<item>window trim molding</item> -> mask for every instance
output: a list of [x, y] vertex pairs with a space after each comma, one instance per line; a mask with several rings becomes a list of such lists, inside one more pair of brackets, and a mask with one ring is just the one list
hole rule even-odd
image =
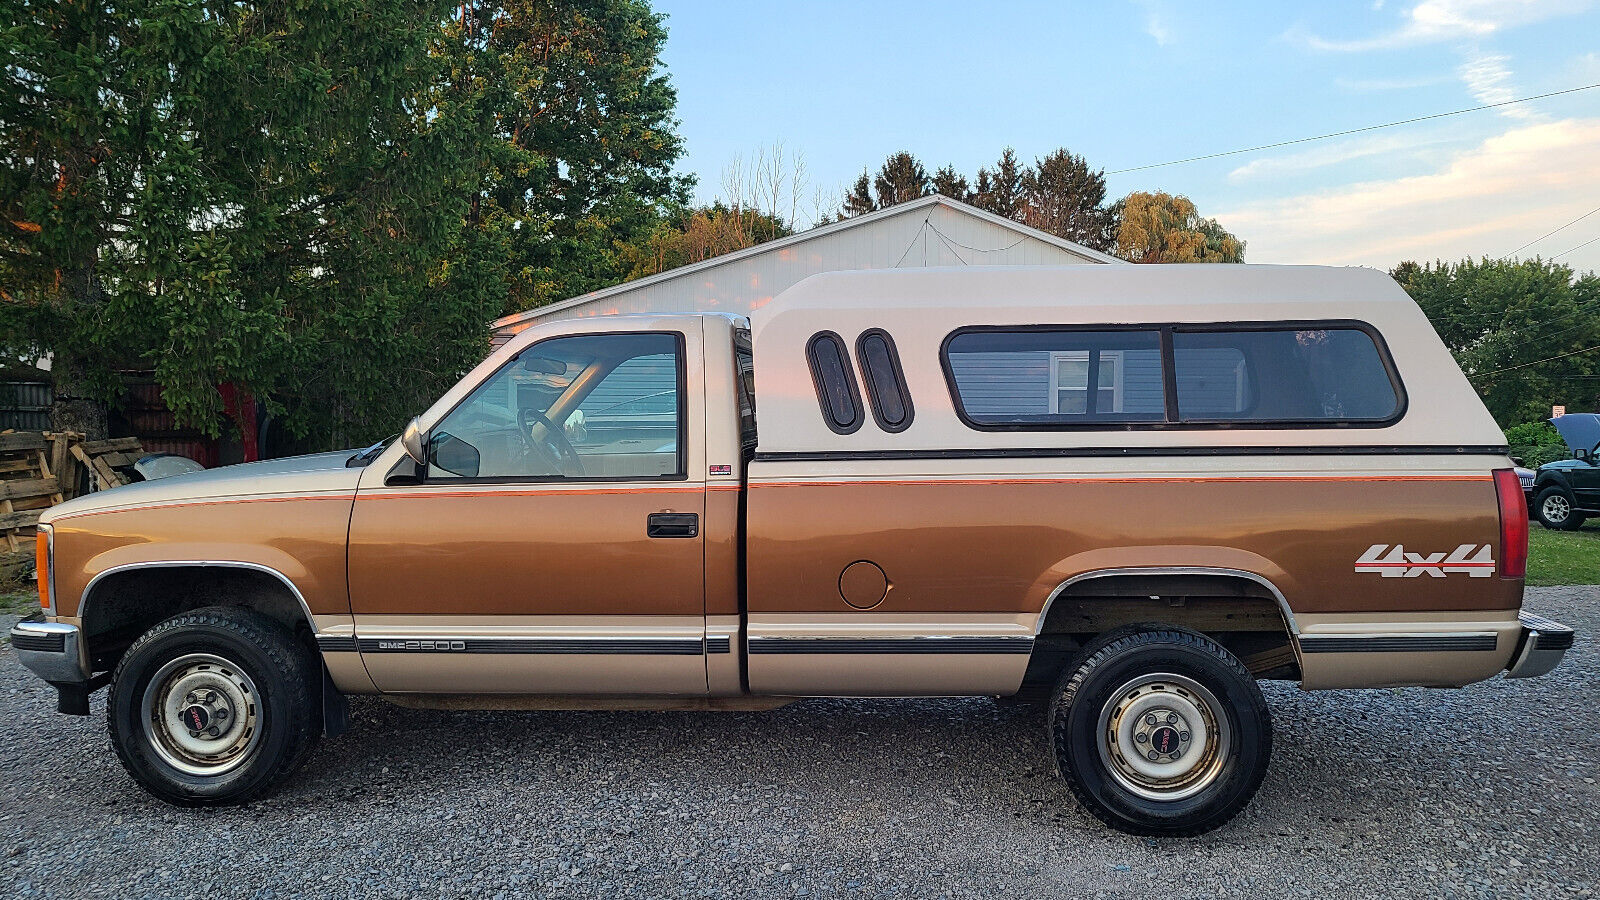
[[[855, 349], [862, 379], [867, 389], [867, 397], [875, 423], [886, 433], [900, 433], [910, 427], [915, 417], [915, 410], [906, 380], [895, 340], [887, 330], [875, 326], [862, 332], [857, 337]], [[904, 411], [904, 417], [899, 424], [890, 424], [881, 413], [882, 400], [868, 364], [864, 346], [867, 338], [878, 337], [883, 341], [887, 351], [894, 384]]]
[[521, 356], [537, 347], [558, 340], [593, 337], [613, 337], [643, 335], [665, 335], [673, 338], [676, 363], [676, 381], [679, 399], [677, 417], [678, 438], [676, 442], [677, 471], [663, 475], [613, 476], [569, 476], [557, 474], [533, 475], [514, 475], [430, 478], [427, 465], [418, 465], [416, 485], [449, 485], [633, 483], [683, 482], [688, 480], [688, 361], [686, 335], [680, 330], [619, 330], [598, 332], [583, 332], [550, 336], [524, 347], [477, 384], [435, 421], [427, 436], [430, 445], [433, 435], [444, 422], [474, 396], [478, 390], [519, 361]]
[[[835, 331], [823, 330], [815, 333], [806, 341], [805, 352], [823, 422], [833, 432], [840, 435], [849, 435], [859, 430], [865, 422], [866, 414], [859, 387], [856, 382], [855, 368], [848, 344]], [[841, 368], [854, 414], [852, 423], [839, 424], [834, 417], [815, 351], [816, 346], [823, 340], [831, 340], [840, 354]]]
[[[966, 427], [979, 432], [1128, 431], [1194, 431], [1227, 430], [1263, 431], [1297, 429], [1373, 429], [1390, 427], [1403, 419], [1409, 407], [1409, 398], [1383, 334], [1368, 322], [1352, 319], [1271, 320], [1267, 321], [1168, 322], [1043, 325], [979, 325], [956, 327], [941, 342], [938, 355], [955, 415]], [[1188, 333], [1269, 332], [1312, 330], [1359, 330], [1371, 339], [1397, 400], [1393, 413], [1382, 419], [1178, 420], [1177, 407], [1174, 336]], [[1157, 332], [1161, 334], [1160, 349], [1163, 371], [1163, 387], [1167, 410], [1164, 421], [980, 423], [971, 418], [965, 409], [950, 359], [950, 344], [965, 333], [1018, 333]]]

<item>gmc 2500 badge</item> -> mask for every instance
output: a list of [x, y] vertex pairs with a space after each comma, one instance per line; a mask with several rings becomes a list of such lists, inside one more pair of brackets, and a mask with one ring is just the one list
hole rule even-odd
[[1402, 545], [1377, 544], [1372, 546], [1356, 561], [1354, 571], [1359, 574], [1378, 574], [1385, 578], [1402, 577], [1417, 577], [1425, 574], [1434, 577], [1465, 573], [1472, 577], [1489, 577], [1496, 571], [1491, 545], [1463, 544], [1451, 552], [1419, 553], [1407, 552]]

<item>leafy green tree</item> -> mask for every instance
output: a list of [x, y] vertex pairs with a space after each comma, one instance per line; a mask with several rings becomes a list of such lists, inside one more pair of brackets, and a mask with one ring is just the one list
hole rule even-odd
[[628, 280], [644, 277], [749, 247], [793, 233], [788, 225], [775, 216], [747, 208], [731, 208], [719, 202], [711, 206], [684, 210], [673, 217], [660, 222], [645, 239], [623, 248], [623, 259], [629, 263]]
[[1526, 467], [1535, 468], [1545, 463], [1570, 458], [1571, 452], [1557, 430], [1546, 421], [1538, 421], [1512, 426], [1504, 430], [1510, 456], [1520, 460]]
[[1546, 419], [1553, 404], [1565, 405], [1574, 411], [1598, 408], [1600, 386], [1592, 376], [1600, 372], [1600, 277], [1590, 274], [1576, 280], [1569, 267], [1539, 259], [1515, 261], [1481, 259], [1426, 264], [1402, 263], [1391, 272], [1422, 309], [1502, 427]]
[[[182, 420], [217, 432], [223, 404], [216, 387], [228, 382], [268, 399], [302, 432], [356, 407], [383, 412], [469, 360], [466, 343], [448, 332], [456, 309], [430, 295], [460, 203], [472, 142], [449, 116], [429, 117], [417, 102], [436, 73], [429, 53], [446, 5], [402, 0], [315, 0], [306, 4], [77, 0], [20, 0], [6, 6], [7, 77], [0, 95], [0, 265], [0, 341], [10, 350], [51, 355], [57, 397], [53, 425], [103, 436], [119, 368], [154, 368], [167, 403]], [[479, 320], [486, 310], [472, 309], [458, 317]]]
[[1110, 251], [1115, 244], [1112, 215], [1105, 205], [1106, 187], [1103, 171], [1090, 169], [1085, 159], [1061, 148], [1036, 161], [1035, 165], [1024, 172], [1022, 179], [1022, 221], [1027, 225], [1097, 250]]
[[672, 171], [683, 146], [674, 116], [676, 94], [659, 62], [666, 35], [661, 18], [642, 0], [486, 0], [464, 3], [446, 31], [455, 48], [451, 55], [456, 102], [477, 112], [492, 133], [495, 145], [484, 155], [486, 169], [469, 224], [492, 233], [510, 249], [504, 313], [524, 310], [617, 283], [629, 269], [622, 247], [646, 237], [667, 212], [686, 201], [691, 182]]
[[1133, 192], [1114, 205], [1112, 214], [1116, 221], [1116, 254], [1135, 263], [1243, 263], [1245, 245], [1213, 220], [1201, 217], [1188, 197], [1160, 192]]

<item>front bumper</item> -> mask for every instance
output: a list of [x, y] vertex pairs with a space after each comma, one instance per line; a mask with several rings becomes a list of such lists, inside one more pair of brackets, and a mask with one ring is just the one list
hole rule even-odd
[[42, 613], [34, 613], [13, 626], [10, 632], [10, 640], [20, 662], [41, 678], [53, 684], [87, 682], [90, 677], [88, 661], [80, 630], [76, 625], [46, 621]]
[[1545, 675], [1556, 667], [1573, 644], [1575, 633], [1573, 629], [1542, 616], [1524, 610], [1518, 613], [1522, 629], [1521, 637], [1507, 672], [1507, 678], [1525, 678]]

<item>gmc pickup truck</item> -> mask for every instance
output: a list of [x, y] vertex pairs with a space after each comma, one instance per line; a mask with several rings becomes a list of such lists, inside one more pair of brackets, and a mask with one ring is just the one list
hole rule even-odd
[[18, 658], [58, 689], [62, 712], [88, 714], [90, 693], [109, 683], [109, 733], [127, 772], [157, 797], [188, 806], [243, 802], [266, 792], [344, 724], [346, 694], [373, 694], [406, 705], [755, 709], [806, 697], [996, 696], [1043, 699], [1057, 769], [1086, 808], [1110, 825], [1138, 834], [1194, 834], [1222, 825], [1251, 799], [1267, 769], [1272, 729], [1258, 679], [1291, 679], [1307, 690], [1408, 685], [1443, 687], [1549, 672], [1573, 640], [1571, 629], [1521, 610], [1529, 517], [1500, 432], [1420, 311], [1386, 275], [1368, 270], [1257, 266], [1087, 266], [832, 273], [804, 280], [746, 319], [719, 313], [587, 318], [536, 325], [491, 355], [393, 440], [359, 450], [223, 468], [95, 493], [50, 510], [39, 532], [41, 614], [11, 631]]

